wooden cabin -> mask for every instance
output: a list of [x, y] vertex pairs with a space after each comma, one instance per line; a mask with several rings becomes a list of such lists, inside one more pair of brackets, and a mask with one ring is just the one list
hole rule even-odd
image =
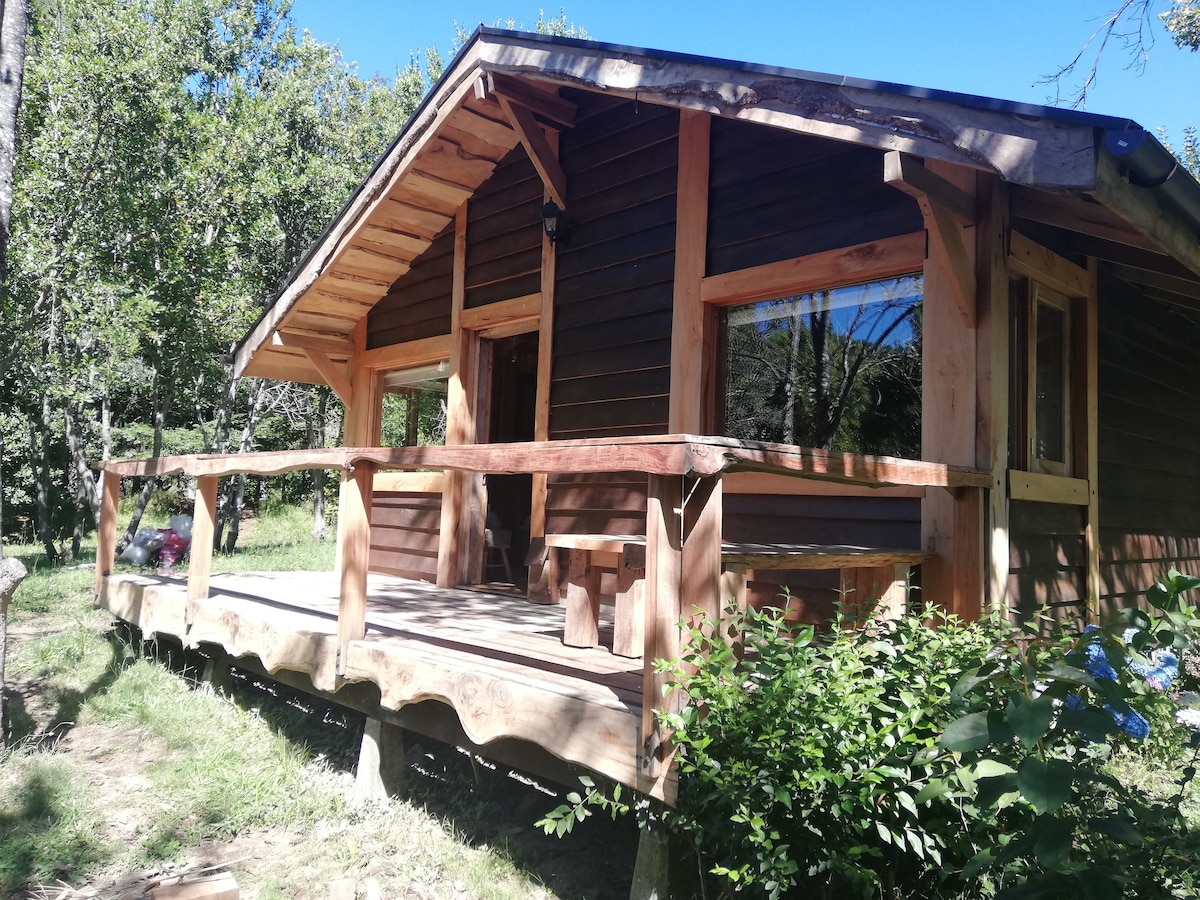
[[[558, 759], [671, 799], [669, 752], [651, 711], [667, 702], [650, 661], [678, 655], [680, 618], [738, 603], [785, 602], [796, 619], [824, 620], [839, 597], [895, 610], [918, 585], [921, 598], [969, 617], [992, 608], [1094, 616], [1137, 595], [1168, 566], [1197, 569], [1200, 539], [1200, 187], [1153, 137], [1129, 120], [728, 61], [481, 28], [463, 48], [412, 119], [234, 353], [238, 374], [329, 385], [347, 408], [343, 449], [107, 463], [97, 601], [130, 622], [313, 687], [389, 723], [453, 736], [531, 769]], [[206, 550], [219, 475], [323, 467], [342, 472], [337, 572], [324, 575], [217, 575]], [[186, 579], [113, 571], [116, 487], [123, 476], [178, 473], [198, 478], [193, 555]]]

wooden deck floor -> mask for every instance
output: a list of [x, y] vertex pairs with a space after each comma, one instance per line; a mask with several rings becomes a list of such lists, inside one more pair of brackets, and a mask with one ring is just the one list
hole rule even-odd
[[[382, 706], [394, 710], [424, 700], [438, 700], [454, 708], [467, 736], [480, 746], [502, 737], [530, 741], [561, 758], [657, 794], [669, 787], [646, 784], [639, 771], [643, 673], [642, 661], [614, 656], [607, 648], [582, 649], [563, 646], [564, 608], [532, 604], [523, 598], [472, 590], [444, 589], [420, 582], [373, 574], [368, 581], [367, 637], [348, 646], [344, 678], [336, 675], [336, 647], [338, 578], [335, 573], [290, 572], [212, 575], [209, 598], [188, 602], [185, 577], [118, 573], [106, 577], [97, 604], [147, 633], [171, 636], [189, 646], [218, 645], [233, 657], [256, 657], [269, 673], [283, 669], [308, 674], [317, 690], [336, 692], [345, 683], [370, 681], [379, 687]], [[611, 639], [611, 621], [602, 622], [602, 641]]]

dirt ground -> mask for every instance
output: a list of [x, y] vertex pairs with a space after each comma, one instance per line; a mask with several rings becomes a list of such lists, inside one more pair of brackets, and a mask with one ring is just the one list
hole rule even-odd
[[[527, 777], [477, 763], [457, 749], [412, 734], [406, 744], [409, 801], [427, 811], [468, 846], [504, 847], [508, 857], [543, 887], [532, 888], [530, 897], [548, 900], [626, 900], [637, 847], [637, 829], [631, 816], [614, 822], [599, 814], [585, 823], [587, 834], [577, 833], [563, 840], [545, 836], [533, 823], [560, 802]], [[308, 833], [281, 828], [243, 833], [230, 842], [210, 843], [181, 851], [178, 861], [153, 870], [125, 873], [82, 887], [45, 885], [17, 897], [139, 900], [155, 887], [227, 868], [243, 886], [241, 897], [259, 896], [252, 886], [261, 874], [282, 868], [312, 867], [312, 888], [291, 893], [300, 898], [407, 900], [468, 900], [474, 895], [461, 881], [410, 882], [401, 893], [388, 893], [386, 873], [399, 861], [380, 856], [342, 878], [329, 879], [328, 867], [314, 867], [312, 844], [340, 828], [370, 828], [370, 812], [353, 823], [320, 821]], [[49, 722], [55, 708], [37, 681], [15, 679], [10, 675], [7, 691], [14, 709], [18, 707], [37, 725], [32, 739], [70, 757], [83, 771], [105, 814], [108, 839], [132, 845], [145, 839], [148, 823], [146, 794], [154, 789], [148, 774], [170, 756], [166, 746], [131, 727]], [[361, 724], [352, 712], [330, 707], [316, 710], [302, 738], [307, 746], [319, 746], [349, 788]], [[10, 645], [42, 635], [45, 631], [10, 629]], [[259, 692], [254, 703], [263, 702], [262, 683], [246, 678], [242, 689]]]

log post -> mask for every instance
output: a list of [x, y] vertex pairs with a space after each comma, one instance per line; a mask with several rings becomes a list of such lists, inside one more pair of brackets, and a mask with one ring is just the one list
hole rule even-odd
[[341, 581], [337, 635], [337, 674], [344, 675], [348, 643], [365, 637], [365, 625], [368, 563], [370, 548], [370, 513], [374, 472], [374, 466], [360, 462], [354, 469], [343, 473], [339, 503], [338, 556], [341, 566]]
[[219, 476], [203, 476], [198, 479], [194, 506], [189, 558], [188, 580], [187, 584], [188, 622], [191, 623], [191, 607], [194, 601], [207, 599], [209, 595], [209, 582], [211, 569]]
[[655, 721], [655, 708], [670, 712], [679, 711], [682, 698], [676, 695], [666, 696], [667, 674], [654, 672], [654, 659], [678, 660], [681, 648], [680, 620], [696, 611], [718, 618], [721, 606], [721, 543], [722, 491], [720, 475], [691, 480], [684, 477], [651, 475], [648, 479], [645, 607], [646, 625], [642, 732], [643, 738], [642, 777], [654, 780], [664, 777], [670, 757], [669, 736]]
[[406, 781], [406, 763], [404, 752], [403, 729], [397, 725], [369, 717], [365, 721], [355, 779], [354, 797], [360, 801], [384, 801], [403, 792]]
[[102, 489], [101, 518], [98, 528], [94, 586], [95, 598], [97, 604], [102, 596], [105, 578], [112, 574], [115, 562], [115, 557], [117, 522], [117, 510], [120, 488], [120, 475], [104, 470], [101, 477]]

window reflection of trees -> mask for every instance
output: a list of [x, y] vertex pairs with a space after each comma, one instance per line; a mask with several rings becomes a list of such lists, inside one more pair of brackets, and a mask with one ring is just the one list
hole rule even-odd
[[921, 277], [914, 275], [856, 286], [775, 299], [729, 309], [727, 324], [725, 435], [742, 439], [778, 442], [835, 450], [920, 458], [921, 334]]

